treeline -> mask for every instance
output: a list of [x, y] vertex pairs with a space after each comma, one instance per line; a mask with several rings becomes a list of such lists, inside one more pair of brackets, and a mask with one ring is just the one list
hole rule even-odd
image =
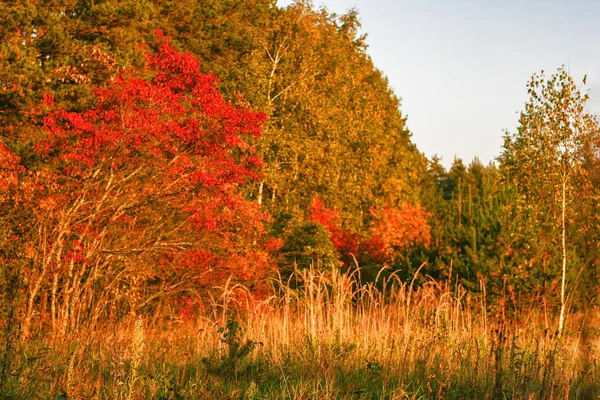
[[568, 281], [568, 295], [593, 297], [598, 249], [598, 124], [583, 108], [586, 99], [564, 70], [550, 77], [534, 76], [529, 88], [531, 96], [517, 133], [508, 135], [498, 164], [483, 165], [476, 160], [466, 167], [459, 159], [446, 171], [437, 159], [428, 160], [413, 144], [398, 99], [369, 57], [356, 11], [338, 16], [302, 0], [282, 9], [272, 0], [107, 1], [7, 2], [0, 3], [0, 190], [0, 256], [6, 295], [19, 293], [25, 329], [37, 318], [65, 330], [82, 323], [168, 307], [187, 313], [216, 287], [241, 283], [253, 297], [268, 292], [268, 276], [307, 267], [353, 269], [359, 265], [363, 281], [393, 273], [410, 280], [420, 267], [420, 277], [449, 278], [473, 292], [510, 295], [514, 299], [534, 293], [556, 295]]

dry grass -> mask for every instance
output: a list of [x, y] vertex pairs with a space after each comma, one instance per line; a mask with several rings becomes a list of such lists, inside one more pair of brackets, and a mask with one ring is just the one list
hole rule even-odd
[[567, 336], [560, 339], [551, 334], [549, 313], [535, 304], [510, 312], [500, 307], [489, 310], [483, 295], [475, 300], [459, 288], [453, 290], [450, 284], [431, 281], [416, 288], [413, 282], [401, 282], [393, 276], [378, 288], [374, 285], [358, 286], [357, 273], [351, 276], [307, 270], [298, 273], [293, 279], [302, 283], [301, 289], [279, 280], [276, 295], [259, 303], [240, 303], [232, 293], [240, 288], [223, 287], [221, 297], [211, 299], [197, 321], [159, 321], [135, 317], [95, 332], [74, 332], [59, 340], [46, 336], [35, 338], [21, 345], [3, 398], [78, 399], [407, 399], [536, 399], [597, 398], [600, 393], [597, 386], [599, 352], [596, 332], [587, 328], [582, 338], [580, 316], [569, 315]]

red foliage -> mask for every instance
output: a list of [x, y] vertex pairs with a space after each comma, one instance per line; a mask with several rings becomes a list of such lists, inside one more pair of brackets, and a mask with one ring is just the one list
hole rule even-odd
[[[256, 155], [254, 143], [259, 136], [267, 116], [228, 103], [220, 94], [216, 76], [199, 73], [199, 63], [192, 55], [176, 52], [163, 37], [160, 48], [155, 54], [147, 56], [148, 69], [142, 73], [131, 71], [116, 78], [107, 89], [96, 90], [97, 104], [93, 109], [80, 113], [57, 110], [43, 119], [48, 136], [34, 145], [34, 150], [42, 157], [43, 166], [37, 174], [34, 213], [41, 222], [55, 224], [56, 237], [49, 236], [44, 246], [58, 249], [52, 263], [58, 272], [73, 269], [72, 265], [108, 265], [116, 262], [127, 263], [134, 259], [139, 273], [154, 282], [168, 281], [172, 284], [182, 279], [194, 288], [209, 287], [233, 276], [235, 282], [254, 283], [262, 281], [272, 267], [268, 251], [274, 244], [268, 241], [263, 224], [270, 218], [256, 202], [247, 201], [240, 193], [240, 186], [262, 176], [262, 162]], [[0, 189], [14, 180], [14, 172], [3, 164], [16, 162], [0, 146], [0, 168], [9, 172], [0, 176]], [[52, 94], [44, 97], [46, 105], [52, 105]]]
[[198, 315], [198, 310], [200, 307], [199, 301], [186, 296], [185, 296], [180, 299], [174, 299], [171, 305], [175, 308], [177, 316], [180, 320], [186, 322], [191, 320]]
[[392, 262], [400, 256], [402, 251], [410, 246], [418, 244], [428, 246], [431, 239], [430, 228], [427, 222], [428, 214], [423, 207], [416, 207], [409, 203], [404, 203], [400, 209], [395, 209], [388, 207], [379, 210], [371, 209], [371, 213], [374, 218], [372, 225], [369, 231], [369, 237], [361, 243], [361, 246], [371, 259], [380, 263]]
[[19, 165], [21, 159], [0, 142], [0, 200], [2, 200], [4, 194], [18, 183], [20, 173], [24, 172], [24, 168]]
[[309, 209], [309, 220], [323, 225], [330, 234], [330, 238], [335, 248], [345, 257], [358, 256], [359, 252], [371, 260], [380, 263], [394, 262], [394, 260], [401, 256], [402, 251], [413, 245], [421, 245], [428, 246], [431, 239], [430, 228], [427, 222], [428, 214], [423, 207], [416, 207], [408, 203], [403, 204], [401, 209], [395, 209], [388, 207], [378, 210], [372, 208], [370, 211], [373, 218], [372, 224], [365, 239], [359, 241], [359, 235], [341, 228], [341, 220], [338, 210], [326, 208], [322, 200], [315, 197]]
[[329, 229], [337, 226], [340, 222], [339, 212], [335, 209], [330, 209], [325, 207], [323, 200], [318, 197], [314, 197], [310, 206], [308, 210], [310, 214], [308, 220], [319, 223]]
[[309, 208], [309, 220], [321, 224], [326, 228], [330, 235], [330, 239], [335, 248], [345, 257], [356, 257], [358, 254], [358, 235], [341, 228], [341, 221], [338, 210], [326, 208], [323, 201], [319, 197], [314, 197], [311, 205]]

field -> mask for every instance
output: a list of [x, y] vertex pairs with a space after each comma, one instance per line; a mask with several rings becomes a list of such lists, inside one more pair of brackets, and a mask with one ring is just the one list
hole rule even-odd
[[38, 334], [24, 343], [11, 339], [9, 326], [5, 327], [2, 366], [2, 399], [467, 399], [594, 399], [600, 394], [597, 384], [599, 354], [595, 326], [579, 314], [569, 313], [566, 334], [560, 338], [553, 335], [556, 318], [539, 298], [517, 310], [499, 298], [490, 309], [484, 295], [473, 297], [447, 282], [428, 281], [417, 288], [414, 282], [401, 282], [393, 276], [379, 285], [357, 286], [358, 271], [351, 276], [306, 270], [285, 281], [277, 280], [277, 294], [260, 302], [240, 302], [240, 296], [231, 295], [240, 288], [223, 286], [219, 297], [210, 299], [198, 317], [185, 320], [131, 316], [120, 323], [88, 331], [69, 332], [62, 336]]

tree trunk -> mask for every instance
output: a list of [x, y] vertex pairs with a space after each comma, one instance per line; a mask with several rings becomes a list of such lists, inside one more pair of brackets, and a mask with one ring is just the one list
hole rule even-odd
[[263, 195], [264, 185], [264, 181], [261, 181], [259, 187], [258, 200], [258, 204], [261, 205], [262, 205], [263, 201]]
[[561, 304], [559, 322], [559, 326], [558, 331], [559, 337], [562, 336], [564, 326], [564, 322], [566, 302], [565, 298], [566, 284], [566, 268], [567, 264], [566, 243], [566, 225], [565, 221], [566, 203], [566, 178], [563, 174], [562, 185], [562, 211], [562, 228], [561, 232], [562, 236], [562, 268], [561, 291]]

